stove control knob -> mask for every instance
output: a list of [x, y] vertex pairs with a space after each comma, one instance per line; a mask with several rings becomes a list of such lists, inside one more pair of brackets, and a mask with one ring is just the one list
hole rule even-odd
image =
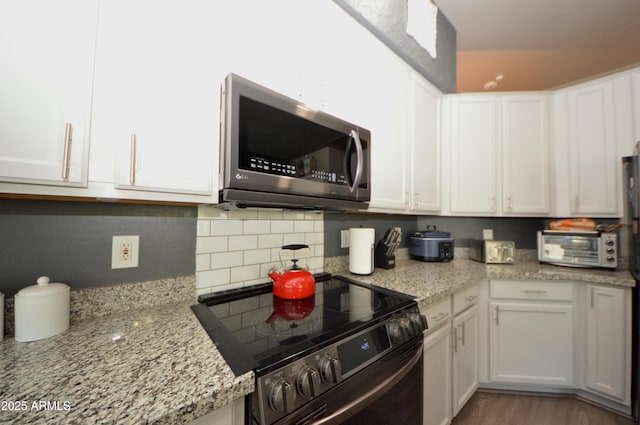
[[296, 381], [298, 391], [303, 397], [310, 398], [316, 397], [319, 393], [320, 385], [320, 373], [314, 368], [309, 366], [305, 366], [299, 374]]
[[402, 343], [406, 340], [404, 329], [402, 328], [400, 320], [394, 319], [389, 321], [387, 326], [390, 338], [393, 345], [398, 345]]
[[412, 312], [407, 314], [416, 335], [422, 334], [424, 330], [428, 329], [427, 320], [425, 316], [417, 312]]
[[417, 335], [412, 325], [411, 321], [407, 315], [403, 315], [399, 320], [401, 331], [402, 329], [403, 337], [403, 341], [407, 341]]
[[319, 362], [319, 367], [322, 380], [326, 383], [331, 384], [335, 384], [341, 382], [342, 376], [341, 365], [337, 359], [329, 355], [325, 355]]
[[272, 410], [282, 413], [288, 413], [293, 410], [296, 396], [296, 392], [293, 384], [291, 384], [287, 379], [282, 378], [275, 381], [270, 388], [269, 393], [269, 404]]

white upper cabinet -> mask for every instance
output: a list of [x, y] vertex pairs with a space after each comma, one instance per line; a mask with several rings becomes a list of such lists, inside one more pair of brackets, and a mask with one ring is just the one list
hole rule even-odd
[[543, 94], [502, 95], [502, 179], [503, 185], [502, 210], [505, 215], [514, 214], [546, 214], [550, 211], [549, 176], [549, 159], [548, 96]]
[[81, 187], [87, 185], [92, 84], [98, 8], [95, 0], [64, 0], [52, 2], [24, 0], [8, 0], [0, 2], [0, 56], [2, 60], [0, 71], [0, 181]]
[[556, 161], [555, 165], [556, 181], [556, 205], [554, 213], [559, 216], [588, 216], [599, 217], [606, 216], [617, 217], [620, 213], [621, 193], [619, 189], [619, 173], [620, 169], [616, 137], [616, 113], [614, 93], [614, 84], [609, 78], [579, 85], [555, 93], [556, 113]]
[[409, 123], [410, 132], [409, 145], [409, 157], [411, 162], [410, 175], [410, 207], [412, 211], [438, 213], [441, 209], [441, 152], [440, 135], [441, 105], [442, 93], [415, 72], [411, 72]]
[[[94, 100], [92, 162], [91, 181], [112, 183], [116, 189], [127, 189], [117, 193], [122, 198], [163, 199], [147, 192], [163, 192], [202, 195], [217, 195], [217, 183], [219, 131], [220, 85], [224, 77], [214, 46], [219, 39], [216, 32], [222, 17], [202, 1], [184, 2], [174, 1], [153, 3], [112, 0], [102, 3], [97, 51]], [[199, 197], [183, 198], [175, 200], [199, 200]]]
[[450, 180], [451, 214], [482, 214], [493, 215], [497, 213], [497, 194], [498, 158], [497, 153], [498, 137], [496, 120], [497, 112], [497, 103], [496, 96], [488, 95], [455, 95], [446, 97], [449, 109], [450, 123], [445, 124], [449, 132], [445, 136], [445, 144], [450, 144]]
[[450, 162], [450, 213], [456, 215], [543, 215], [548, 213], [550, 204], [548, 147], [549, 143], [548, 114], [548, 95], [544, 93], [505, 93], [498, 95], [455, 95], [446, 97], [449, 110], [443, 116], [443, 132], [445, 140], [449, 140], [450, 149], [445, 156]]

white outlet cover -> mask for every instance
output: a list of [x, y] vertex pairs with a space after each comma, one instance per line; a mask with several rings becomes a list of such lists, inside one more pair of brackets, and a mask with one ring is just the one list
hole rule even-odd
[[[113, 236], [112, 245], [112, 260], [111, 267], [112, 269], [131, 268], [139, 267], [139, 235], [120, 235], [118, 236]], [[124, 244], [130, 246], [130, 251], [128, 257], [126, 260], [122, 258], [121, 248]]]
[[483, 239], [486, 240], [493, 240], [493, 229], [483, 229]]

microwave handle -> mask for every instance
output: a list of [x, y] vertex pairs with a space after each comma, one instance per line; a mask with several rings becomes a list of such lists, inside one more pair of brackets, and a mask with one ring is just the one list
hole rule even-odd
[[362, 178], [363, 170], [363, 148], [357, 131], [352, 129], [350, 133], [348, 142], [345, 150], [344, 163], [345, 174], [350, 182], [351, 183], [350, 172], [350, 160], [351, 144], [354, 140], [356, 148], [356, 158], [357, 160], [355, 178], [354, 178], [349, 188], [352, 193], [358, 186]]

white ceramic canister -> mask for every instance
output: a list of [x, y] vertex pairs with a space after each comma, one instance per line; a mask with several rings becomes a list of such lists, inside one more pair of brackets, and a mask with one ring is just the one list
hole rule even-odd
[[70, 287], [61, 283], [50, 283], [49, 277], [43, 276], [37, 279], [37, 285], [28, 286], [19, 291], [14, 298], [15, 304], [15, 340], [21, 342], [35, 341], [57, 335], [68, 329], [69, 325], [70, 299]]
[[374, 250], [375, 228], [349, 228], [349, 271], [352, 273], [362, 275], [368, 275], [374, 272]]

